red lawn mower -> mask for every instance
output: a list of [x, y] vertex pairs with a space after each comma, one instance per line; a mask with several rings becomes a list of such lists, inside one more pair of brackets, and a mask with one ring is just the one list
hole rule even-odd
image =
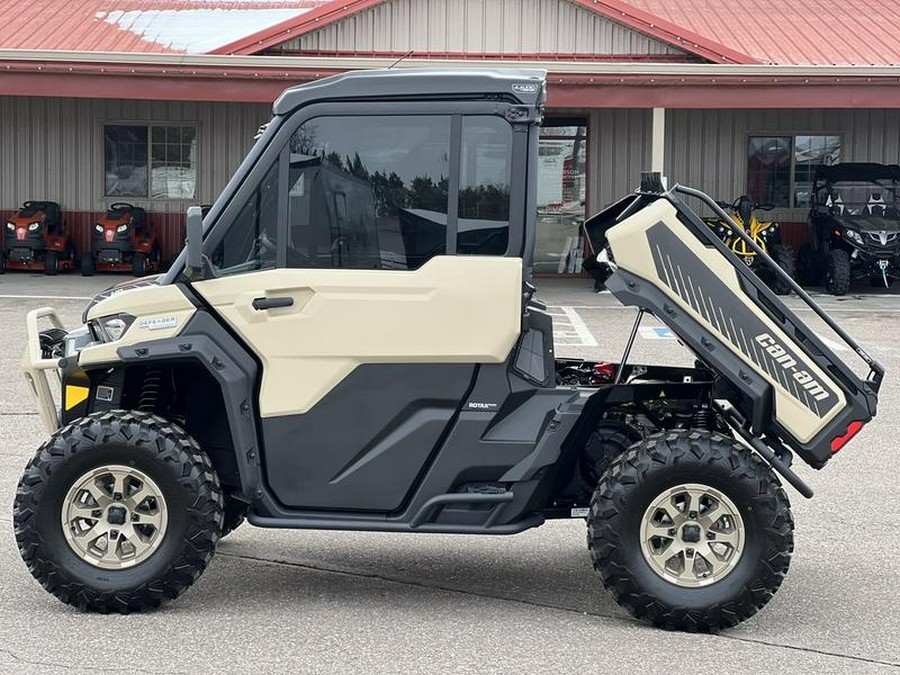
[[128, 203], [113, 203], [106, 214], [96, 222], [91, 239], [91, 252], [83, 254], [81, 262], [81, 271], [84, 276], [91, 276], [97, 271], [119, 272], [128, 270], [135, 276], [139, 277], [149, 273], [160, 271], [160, 246], [155, 232], [148, 222], [145, 210]]
[[74, 247], [70, 234], [61, 219], [61, 210], [58, 203], [50, 201], [27, 201], [5, 224], [5, 245], [0, 254], [0, 274], [7, 269], [30, 270], [42, 270], [50, 276], [73, 268], [75, 259]]

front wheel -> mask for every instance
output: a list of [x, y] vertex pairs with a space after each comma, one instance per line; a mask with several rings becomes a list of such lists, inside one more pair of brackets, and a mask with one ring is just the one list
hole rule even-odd
[[135, 277], [142, 277], [146, 275], [147, 257], [145, 253], [135, 252], [132, 257], [132, 275]]
[[829, 293], [836, 296], [842, 296], [849, 292], [851, 284], [851, 267], [849, 254], [844, 249], [833, 249], [828, 252], [826, 260], [826, 287]]
[[94, 274], [95, 268], [94, 258], [92, 253], [87, 252], [82, 255], [80, 263], [80, 269], [83, 276], [91, 276]]
[[595, 568], [617, 601], [636, 617], [660, 627], [679, 630], [713, 632], [733, 626], [756, 613], [776, 593], [788, 569], [793, 546], [793, 523], [788, 499], [772, 471], [747, 449], [721, 434], [693, 430], [656, 434], [633, 446], [606, 470], [595, 492], [588, 517], [588, 544]]
[[43, 587], [63, 602], [85, 610], [126, 613], [154, 607], [183, 593], [204, 571], [219, 539], [223, 515], [223, 498], [216, 473], [197, 443], [177, 426], [155, 415], [126, 411], [113, 411], [91, 415], [57, 431], [38, 451], [19, 482], [14, 503], [14, 528], [19, 551], [30, 572]]
[[57, 275], [59, 271], [59, 254], [55, 251], [47, 251], [44, 258], [44, 270], [46, 275], [51, 276]]

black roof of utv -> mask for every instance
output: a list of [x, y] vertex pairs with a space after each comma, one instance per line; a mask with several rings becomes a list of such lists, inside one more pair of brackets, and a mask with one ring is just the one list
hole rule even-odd
[[313, 101], [336, 100], [427, 98], [464, 98], [502, 95], [521, 104], [534, 105], [543, 103], [546, 71], [533, 69], [505, 69], [501, 70], [430, 68], [417, 69], [353, 71], [287, 89], [275, 101], [273, 111], [275, 115], [284, 115]]
[[863, 162], [846, 162], [833, 165], [821, 165], [816, 168], [814, 179], [817, 183], [827, 182], [854, 181], [872, 181], [884, 179], [900, 180], [900, 166]]

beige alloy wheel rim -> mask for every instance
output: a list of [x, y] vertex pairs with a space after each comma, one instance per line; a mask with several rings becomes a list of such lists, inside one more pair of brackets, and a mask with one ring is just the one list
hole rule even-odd
[[640, 542], [643, 555], [653, 571], [666, 580], [680, 587], [699, 587], [712, 584], [726, 577], [737, 565], [744, 550], [745, 530], [740, 513], [731, 500], [721, 492], [705, 485], [692, 483], [679, 485], [667, 490], [654, 499], [646, 510], [641, 523]]
[[64, 534], [69, 545], [79, 558], [92, 565], [104, 569], [121, 569], [131, 567], [148, 559], [160, 545], [164, 537], [167, 524], [167, 506], [161, 491], [154, 481], [141, 470], [121, 465], [108, 465], [91, 470], [76, 480], [68, 492], [62, 506], [61, 518]]

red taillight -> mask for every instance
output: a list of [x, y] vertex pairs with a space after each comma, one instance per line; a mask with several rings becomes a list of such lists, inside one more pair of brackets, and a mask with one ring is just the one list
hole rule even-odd
[[863, 427], [863, 423], [859, 421], [853, 421], [848, 426], [846, 433], [842, 436], [837, 437], [832, 440], [831, 447], [832, 453], [836, 453], [858, 433]]

